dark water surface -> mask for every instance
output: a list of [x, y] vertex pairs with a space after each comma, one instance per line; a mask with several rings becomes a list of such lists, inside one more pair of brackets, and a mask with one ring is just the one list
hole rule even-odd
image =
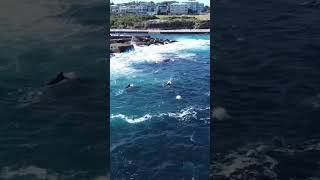
[[[0, 106], [0, 179], [47, 179], [51, 180], [62, 179], [106, 179], [108, 159], [107, 136], [107, 110], [106, 95], [107, 69], [105, 35], [105, 23], [107, 16], [106, 2], [96, 1], [70, 1], [48, 0], [44, 1], [32, 0], [1, 1], [0, 22], [1, 29], [0, 38]], [[62, 84], [52, 87], [46, 87], [46, 83], [55, 77], [60, 72], [75, 72], [80, 80]]]
[[215, 80], [211, 83], [214, 87], [214, 103], [215, 109], [211, 132], [211, 136], [213, 152], [212, 161], [212, 175], [215, 180], [234, 179], [274, 179], [289, 180], [320, 179], [320, 133], [319, 129], [320, 101], [320, 10], [315, 3], [300, 4], [305, 0], [264, 0], [258, 1], [248, 0], [244, 1], [222, 0], [215, 2], [213, 11], [214, 21], [213, 29], [214, 35], [213, 47], [214, 55], [214, 66]]

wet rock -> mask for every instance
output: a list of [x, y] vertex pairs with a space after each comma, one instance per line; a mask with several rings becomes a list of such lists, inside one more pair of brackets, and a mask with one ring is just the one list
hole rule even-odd
[[110, 52], [113, 53], [119, 53], [126, 52], [130, 50], [134, 49], [134, 48], [133, 44], [137, 46], [142, 46], [159, 45], [163, 45], [173, 43], [178, 41], [168, 39], [164, 40], [157, 38], [152, 38], [149, 36], [122, 36], [118, 35], [120, 36], [110, 36], [112, 37], [110, 41]]
[[168, 39], [164, 40], [157, 38], [152, 38], [149, 36], [137, 37], [133, 36], [132, 39], [132, 43], [136, 44], [138, 46], [142, 46], [159, 45], [163, 45], [175, 42], [177, 41], [172, 41]]
[[113, 53], [121, 53], [129, 51], [133, 49], [134, 49], [133, 45], [128, 43], [114, 43], [110, 45], [110, 52]]

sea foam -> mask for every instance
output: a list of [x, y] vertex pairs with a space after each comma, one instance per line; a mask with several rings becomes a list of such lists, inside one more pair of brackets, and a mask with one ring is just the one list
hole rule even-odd
[[133, 124], [140, 123], [145, 121], [150, 120], [153, 118], [159, 118], [170, 117], [178, 119], [176, 120], [187, 121], [193, 119], [197, 119], [197, 116], [198, 112], [203, 111], [201, 112], [209, 110], [209, 107], [202, 108], [193, 106], [189, 107], [187, 107], [182, 109], [178, 112], [172, 112], [156, 114], [152, 115], [150, 114], [146, 114], [140, 117], [130, 117], [126, 115], [119, 113], [121, 114], [112, 114], [111, 116], [111, 120], [113, 120], [120, 119], [125, 121], [128, 123]]
[[210, 41], [201, 39], [194, 40], [188, 39], [182, 39], [177, 42], [169, 44], [163, 45], [153, 45], [141, 47], [135, 45], [135, 50], [124, 53], [115, 54], [111, 57], [110, 61], [111, 79], [115, 77], [120, 76], [126, 75], [139, 72], [139, 70], [135, 69], [134, 65], [142, 63], [157, 63], [162, 62], [169, 59], [173, 60], [177, 59], [192, 60], [195, 55], [194, 53], [186, 52], [189, 50], [206, 50], [210, 48]]

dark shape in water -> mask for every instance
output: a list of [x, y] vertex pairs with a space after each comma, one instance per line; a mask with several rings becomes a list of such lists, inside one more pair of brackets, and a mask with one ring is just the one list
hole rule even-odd
[[165, 86], [167, 87], [171, 87], [172, 83], [170, 80], [168, 81], [167, 81]]
[[56, 78], [52, 80], [48, 83], [46, 84], [49, 85], [53, 85], [58, 83], [66, 79], [66, 78], [63, 73], [64, 72], [60, 72], [56, 77]]
[[47, 83], [47, 85], [52, 86], [50, 85], [55, 85], [59, 83], [66, 82], [64, 81], [76, 79], [76, 76], [74, 72], [65, 73], [61, 72], [54, 78], [54, 79]]
[[133, 86], [133, 84], [128, 84], [126, 87], [126, 89], [132, 88]]
[[171, 59], [167, 59], [163, 60], [163, 62], [169, 62], [170, 60]]

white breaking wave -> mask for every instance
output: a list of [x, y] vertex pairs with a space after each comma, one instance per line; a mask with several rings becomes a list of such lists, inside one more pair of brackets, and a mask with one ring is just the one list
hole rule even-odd
[[[169, 117], [173, 117], [179, 120], [186, 121], [192, 119], [198, 119], [197, 116], [198, 111], [202, 111], [209, 110], [209, 107], [201, 108], [192, 107], [188, 107], [183, 109], [179, 112], [171, 113], [173, 112], [166, 113], [162, 113], [158, 115], [155, 115], [147, 114], [141, 117], [137, 117], [137, 118], [127, 116], [123, 114], [115, 114], [117, 115], [112, 114], [111, 116], [111, 120], [120, 119], [124, 120], [129, 123], [132, 124], [140, 123], [151, 119], [154, 118]], [[208, 115], [209, 117], [209, 114]]]
[[138, 123], [151, 119], [152, 117], [151, 115], [147, 114], [141, 117], [137, 118], [130, 118], [127, 116], [122, 114], [119, 114], [115, 115], [111, 115], [111, 119], [118, 118], [122, 119], [129, 123], [136, 124], [134, 123]]
[[135, 50], [126, 53], [122, 53], [116, 54], [110, 58], [110, 62], [111, 76], [125, 75], [139, 71], [132, 66], [140, 63], [158, 63], [172, 58], [177, 59], [192, 59], [196, 54], [184, 51], [191, 50], [205, 50], [210, 48], [210, 40], [200, 40], [182, 39], [177, 42], [169, 44], [163, 45], [155, 45], [140, 47], [135, 45]]

